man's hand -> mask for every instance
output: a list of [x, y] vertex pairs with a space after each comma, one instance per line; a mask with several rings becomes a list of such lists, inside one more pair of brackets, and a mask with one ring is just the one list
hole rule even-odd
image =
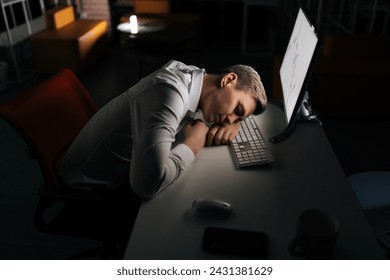
[[186, 144], [193, 152], [195, 156], [205, 145], [206, 141], [206, 136], [209, 130], [208, 126], [203, 122], [199, 120], [198, 121], [194, 121], [189, 123], [185, 126], [185, 135], [184, 144]]
[[210, 146], [214, 144], [216, 145], [220, 145], [229, 144], [234, 138], [238, 133], [240, 128], [240, 122], [236, 122], [232, 124], [215, 124], [210, 128], [208, 133], [207, 136], [206, 146]]

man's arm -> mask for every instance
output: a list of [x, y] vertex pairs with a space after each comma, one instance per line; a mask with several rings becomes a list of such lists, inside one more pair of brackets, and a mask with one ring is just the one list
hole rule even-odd
[[143, 101], [136, 104], [131, 108], [132, 119], [139, 119], [139, 121], [133, 123], [133, 148], [130, 172], [130, 180], [133, 190], [140, 196], [144, 198], [150, 198], [168, 186], [178, 178], [186, 167], [193, 161], [196, 153], [204, 146], [208, 127], [202, 123], [191, 124], [185, 128], [185, 138], [184, 142], [172, 148], [172, 145], [175, 140], [177, 130], [181, 121], [187, 110], [179, 93], [172, 88], [161, 86], [161, 87], [150, 89], [142, 94]]
[[229, 144], [234, 138], [238, 133], [240, 128], [240, 122], [236, 122], [232, 124], [214, 124], [210, 129], [207, 135], [206, 146], [219, 145]]
[[191, 149], [195, 156], [205, 145], [206, 143], [206, 136], [209, 131], [209, 130], [208, 126], [202, 121], [198, 120], [190, 123], [186, 125], [185, 130], [185, 135], [184, 144], [185, 144]]

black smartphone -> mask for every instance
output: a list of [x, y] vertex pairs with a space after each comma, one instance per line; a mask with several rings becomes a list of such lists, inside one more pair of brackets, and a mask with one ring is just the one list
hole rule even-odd
[[207, 227], [204, 232], [202, 246], [205, 251], [212, 252], [235, 254], [244, 255], [259, 258], [266, 258], [268, 252], [268, 248], [267, 237], [265, 233], [256, 231], [252, 231], [215, 227]]

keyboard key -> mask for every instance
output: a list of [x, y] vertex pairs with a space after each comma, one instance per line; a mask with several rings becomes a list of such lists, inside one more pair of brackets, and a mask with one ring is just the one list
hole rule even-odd
[[252, 115], [240, 123], [241, 127], [239, 133], [231, 143], [231, 150], [236, 162], [239, 167], [243, 167], [268, 163], [273, 162], [273, 157], [269, 150], [267, 149], [266, 144], [256, 123]]

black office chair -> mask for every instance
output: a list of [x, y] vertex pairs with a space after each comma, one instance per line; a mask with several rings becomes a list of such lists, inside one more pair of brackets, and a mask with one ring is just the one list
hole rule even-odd
[[390, 171], [372, 171], [370, 172], [365, 172], [354, 174], [348, 177], [350, 183], [364, 212], [367, 219], [370, 224], [379, 243], [390, 253]]
[[[23, 94], [5, 103], [0, 105], [0, 115], [17, 131], [27, 144], [31, 155], [37, 160], [43, 174], [44, 182], [39, 191], [40, 198], [34, 217], [34, 223], [38, 230], [47, 233], [66, 235], [89, 238], [103, 241], [104, 246], [86, 253], [94, 254], [100, 258], [120, 258], [120, 250], [112, 251], [122, 240], [122, 249], [128, 237], [139, 207], [140, 200], [132, 191], [128, 184], [113, 190], [97, 189], [91, 191], [76, 189], [66, 186], [56, 172], [56, 166], [59, 161], [81, 129], [90, 118], [97, 110], [97, 106], [85, 88], [71, 70], [65, 69]], [[46, 213], [53, 205], [60, 203], [63, 207], [53, 218], [48, 219]], [[82, 254], [76, 257], [83, 258]]]

